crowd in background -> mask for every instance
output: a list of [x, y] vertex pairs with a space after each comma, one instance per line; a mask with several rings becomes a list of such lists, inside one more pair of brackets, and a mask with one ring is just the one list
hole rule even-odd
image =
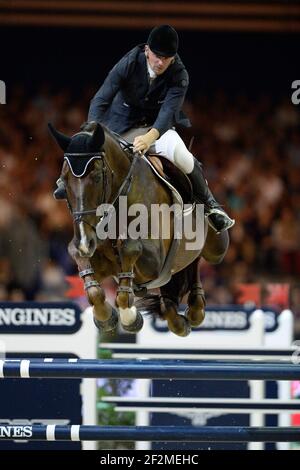
[[[237, 222], [230, 232], [231, 244], [225, 259], [219, 267], [201, 263], [201, 275], [209, 304], [234, 303], [237, 284], [251, 282], [290, 282], [292, 287], [292, 308], [300, 317], [300, 108], [291, 103], [290, 98], [274, 98], [264, 95], [249, 98], [244, 94], [228, 95], [220, 91], [207, 96], [198, 95], [186, 104], [186, 111], [193, 123], [193, 128], [183, 134], [187, 144], [192, 134], [195, 138], [191, 152], [204, 164], [206, 177], [216, 197]], [[66, 288], [65, 275], [75, 274], [77, 269], [66, 250], [73, 233], [72, 220], [65, 203], [54, 200], [52, 195], [62, 164], [62, 154], [48, 135], [47, 124], [50, 120], [60, 130], [70, 135], [77, 131], [86, 118], [89, 101], [95, 90], [89, 86], [78, 96], [67, 91], [53, 92], [44, 84], [36, 94], [30, 97], [22, 86], [15, 86], [8, 98], [8, 104], [0, 107], [0, 300], [52, 300], [63, 297]]]

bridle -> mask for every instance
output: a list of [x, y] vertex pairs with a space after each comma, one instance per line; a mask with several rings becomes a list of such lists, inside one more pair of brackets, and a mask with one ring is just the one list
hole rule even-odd
[[[108, 166], [105, 157], [105, 153], [103, 150], [102, 152], [92, 153], [64, 153], [64, 160], [66, 160], [70, 169], [72, 173], [76, 178], [80, 178], [85, 175], [88, 167], [92, 160], [100, 160], [102, 163], [102, 176], [103, 188], [100, 200], [97, 207], [93, 209], [81, 210], [77, 210], [73, 211], [72, 207], [67, 197], [67, 200], [69, 209], [73, 217], [75, 223], [79, 223], [82, 222], [88, 225], [96, 231], [96, 227], [83, 218], [84, 216], [95, 215], [97, 211], [98, 206], [104, 203], [107, 196], [108, 188], [107, 170]], [[73, 158], [82, 158], [86, 159], [84, 166], [80, 173], [75, 171], [74, 170], [72, 163]], [[113, 175], [112, 169], [110, 174]]]
[[[102, 173], [103, 189], [100, 201], [95, 209], [77, 210], [74, 211], [67, 197], [68, 206], [73, 218], [74, 222], [78, 223], [82, 222], [88, 225], [96, 231], [96, 227], [84, 219], [84, 216], [95, 215], [99, 206], [104, 203], [108, 203], [110, 196], [110, 192], [112, 184], [108, 185], [107, 171], [109, 168], [111, 182], [112, 182], [114, 173], [110, 166], [105, 158], [105, 151], [94, 153], [65, 153], [64, 158], [67, 162], [70, 169], [73, 175], [78, 178], [84, 176], [91, 161], [96, 159], [102, 161]], [[133, 172], [136, 162], [139, 157], [139, 153], [137, 151], [133, 156], [129, 170], [127, 175], [110, 205], [112, 211], [118, 199], [121, 195], [126, 195], [130, 189], [133, 176]], [[72, 164], [72, 158], [79, 158], [81, 157], [86, 158], [85, 166], [84, 167], [80, 174], [74, 171]], [[105, 215], [109, 215], [107, 212]]]

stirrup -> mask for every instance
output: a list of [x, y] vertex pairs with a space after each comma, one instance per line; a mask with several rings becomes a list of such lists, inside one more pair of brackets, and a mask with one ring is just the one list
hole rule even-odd
[[[208, 223], [214, 231], [218, 234], [219, 234], [229, 229], [234, 226], [235, 222], [235, 220], [230, 218], [226, 213], [225, 211], [216, 207], [215, 208], [211, 208], [207, 213], [206, 215]], [[221, 216], [223, 222], [221, 228], [220, 226], [216, 226], [212, 218], [213, 215]]]

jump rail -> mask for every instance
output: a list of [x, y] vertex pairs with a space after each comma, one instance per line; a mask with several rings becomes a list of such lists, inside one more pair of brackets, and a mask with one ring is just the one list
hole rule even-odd
[[265, 347], [255, 348], [232, 349], [226, 348], [185, 348], [181, 347], [171, 348], [167, 345], [160, 345], [159, 347], [149, 346], [133, 343], [102, 343], [98, 346], [101, 353], [111, 353], [113, 358], [120, 359], [137, 358], [168, 359], [207, 360], [211, 359], [218, 360], [231, 359], [236, 360], [237, 357], [244, 360], [271, 360], [291, 362], [291, 358], [299, 352], [296, 346], [284, 349], [266, 349]]
[[171, 441], [194, 442], [285, 442], [300, 441], [300, 427], [263, 427], [259, 428], [255, 427], [213, 427], [209, 426], [201, 427], [179, 426], [153, 426], [149, 427], [143, 426], [138, 427], [116, 426], [95, 426], [73, 425], [69, 426], [55, 425], [0, 425], [0, 440], [28, 440], [57, 441], [61, 440], [68, 441], [105, 441], [109, 440], [124, 441]]
[[71, 378], [75, 379], [84, 378], [132, 378], [197, 380], [201, 379], [212, 380], [300, 380], [300, 364], [281, 362], [229, 361], [203, 361], [165, 360], [149, 360], [145, 359], [135, 360], [84, 360], [80, 359], [58, 360], [49, 358], [44, 360], [28, 359], [0, 360], [0, 378]]
[[255, 412], [274, 414], [281, 412], [300, 413], [300, 400], [293, 400], [265, 399], [261, 400], [243, 399], [236, 398], [234, 399], [226, 399], [216, 398], [218, 399], [175, 397], [177, 398], [161, 397], [149, 397], [145, 398], [131, 397], [124, 397], [111, 396], [103, 397], [98, 404], [98, 409], [102, 411], [104, 403], [115, 407], [116, 411], [135, 411], [142, 410], [150, 412], [166, 412], [168, 413], [176, 411], [199, 413], [208, 412], [216, 409], [218, 412], [243, 413], [247, 414]]

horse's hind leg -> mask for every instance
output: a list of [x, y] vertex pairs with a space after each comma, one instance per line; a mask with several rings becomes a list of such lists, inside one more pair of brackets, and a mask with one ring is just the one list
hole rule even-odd
[[198, 267], [200, 259], [198, 257], [191, 265], [186, 268], [186, 274], [188, 281], [189, 288], [190, 292], [188, 298], [188, 306], [185, 312], [185, 315], [189, 322], [192, 327], [199, 327], [204, 320], [205, 316], [205, 295], [200, 278], [200, 275]]
[[[205, 316], [205, 295], [200, 278], [198, 266], [199, 260], [195, 260], [188, 268], [189, 283], [191, 286], [190, 293], [188, 299], [188, 305], [185, 314], [192, 327], [199, 327], [204, 320]], [[229, 236], [227, 231], [218, 234], [210, 227], [208, 227], [208, 233], [205, 245], [201, 255], [205, 260], [213, 264], [217, 264], [222, 261], [227, 251], [229, 244]]]
[[188, 306], [185, 312], [185, 316], [186, 316], [189, 322], [192, 327], [197, 327], [201, 325], [205, 318], [205, 294], [200, 280], [192, 285], [190, 293], [188, 299]]
[[188, 336], [190, 334], [191, 330], [189, 322], [186, 317], [178, 313], [178, 304], [173, 300], [169, 298], [165, 295], [162, 295], [161, 302], [161, 314], [163, 318], [167, 321], [168, 327], [170, 331], [179, 336], [184, 337]]
[[128, 239], [121, 242], [120, 241], [119, 252], [121, 262], [122, 272], [118, 274], [119, 284], [116, 300], [119, 310], [121, 323], [124, 330], [133, 333], [140, 331], [143, 325], [143, 317], [133, 304], [134, 300], [133, 283], [134, 274], [133, 271], [136, 262], [142, 253], [142, 242], [139, 240], [132, 240]]
[[162, 298], [161, 303], [161, 314], [163, 318], [167, 321], [169, 329], [175, 334], [183, 337], [188, 336], [191, 331], [191, 328], [188, 320], [185, 316], [178, 313], [178, 306], [181, 299], [184, 294], [187, 290], [187, 278], [186, 269], [173, 275], [170, 281], [165, 285], [160, 288]]
[[212, 264], [218, 264], [222, 262], [227, 252], [229, 245], [229, 236], [228, 231], [224, 231], [218, 234], [209, 226], [206, 240], [204, 248], [202, 251], [201, 256], [208, 262]]

